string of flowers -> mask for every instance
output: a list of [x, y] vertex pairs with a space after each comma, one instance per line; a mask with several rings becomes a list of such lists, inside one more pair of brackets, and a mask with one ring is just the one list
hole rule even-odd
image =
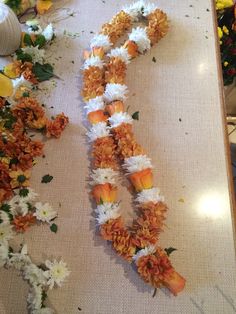
[[[133, 58], [144, 53], [165, 36], [168, 30], [167, 16], [153, 4], [147, 4], [143, 1], [139, 1], [125, 8], [115, 16], [110, 22], [103, 25], [101, 32], [92, 39], [90, 46], [91, 50], [84, 53], [85, 60], [83, 68], [83, 88], [82, 93], [88, 120], [92, 125], [88, 132], [89, 139], [92, 143], [93, 169], [91, 176], [93, 188], [91, 194], [97, 205], [95, 211], [98, 215], [97, 220], [100, 227], [101, 236], [106, 240], [110, 241], [117, 253], [130, 263], [135, 263], [138, 272], [144, 281], [155, 287], [166, 286], [175, 296], [185, 287], [185, 279], [175, 271], [168, 257], [172, 250], [163, 250], [158, 244], [159, 235], [163, 228], [167, 207], [158, 188], [153, 185], [152, 165], [143, 148], [136, 141], [132, 128], [133, 119], [124, 109], [124, 104], [128, 90], [124, 83], [127, 66]], [[126, 228], [117, 200], [117, 193], [116, 178], [121, 164], [135, 190], [138, 213], [138, 217], [130, 228]], [[121, 47], [111, 49], [118, 39], [128, 31], [134, 22], [144, 21], [148, 25], [144, 28], [138, 27], [132, 29], [128, 39]]]
[[66, 264], [61, 260], [52, 262], [47, 260], [44, 264], [37, 265], [33, 263], [27, 252], [27, 245], [23, 245], [19, 252], [14, 252], [10, 245], [12, 238], [18, 234], [26, 231], [30, 226], [41, 223], [48, 223], [52, 232], [57, 232], [57, 226], [54, 222], [58, 214], [49, 204], [37, 201], [38, 195], [29, 186], [31, 170], [35, 163], [35, 158], [43, 155], [43, 143], [32, 139], [32, 131], [37, 131], [48, 137], [54, 137], [59, 138], [68, 123], [68, 119], [62, 112], [53, 119], [48, 118], [42, 105], [32, 96], [33, 90], [37, 87], [39, 82], [46, 80], [54, 76], [52, 65], [45, 63], [45, 52], [44, 47], [54, 39], [54, 32], [51, 23], [43, 30], [36, 20], [27, 23], [29, 28], [27, 33], [22, 33], [22, 41], [21, 46], [13, 56], [13, 61], [4, 67], [0, 76], [0, 267], [17, 269], [30, 286], [27, 300], [29, 312], [36, 314], [46, 314], [55, 313], [52, 309], [45, 307], [44, 303], [47, 296], [47, 290], [60, 285], [69, 274]]

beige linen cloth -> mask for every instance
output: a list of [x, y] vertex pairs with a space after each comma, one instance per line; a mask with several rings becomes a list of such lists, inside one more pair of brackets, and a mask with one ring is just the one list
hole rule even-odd
[[[132, 314], [172, 313], [191, 314], [203, 313], [210, 314], [235, 313], [236, 279], [232, 223], [227, 176], [221, 101], [217, 63], [212, 5], [211, 0], [154, 0], [169, 16], [171, 23], [170, 33], [147, 54], [134, 60], [129, 67], [127, 84], [131, 93], [127, 103], [130, 107], [129, 112], [140, 111], [140, 121], [134, 123], [135, 132], [139, 141], [145, 148], [153, 162], [156, 183], [164, 194], [169, 207], [167, 226], [161, 238], [161, 246], [166, 247], [171, 246], [178, 249], [171, 258], [175, 267], [187, 280], [186, 289], [178, 297], [174, 297], [164, 290], [159, 290], [156, 296], [152, 297], [153, 289], [145, 284], [131, 266], [116, 255], [107, 242], [102, 240], [95, 230], [95, 223], [89, 198], [88, 178], [89, 174], [88, 147], [83, 119], [83, 105], [80, 98], [82, 54], [93, 34], [125, 4], [132, 1], [98, 0], [75, 0], [66, 2], [63, 9], [50, 17], [55, 20], [57, 15], [74, 12], [73, 16], [55, 23], [58, 34], [56, 44], [51, 46], [49, 54], [55, 63], [55, 71], [64, 80], [57, 80], [57, 88], [51, 88], [52, 83], [46, 83], [47, 89], [41, 92], [41, 97], [47, 106], [49, 116], [63, 111], [70, 117], [70, 123], [60, 140], [47, 140], [45, 147], [46, 159], [39, 159], [33, 171], [32, 185], [44, 202], [49, 202], [59, 211], [58, 234], [53, 234], [47, 226], [34, 226], [25, 234], [14, 240], [13, 246], [23, 241], [27, 243], [30, 254], [35, 262], [40, 263], [46, 259], [63, 258], [68, 264], [71, 274], [62, 288], [49, 291], [47, 303], [60, 314]], [[26, 314], [27, 285], [15, 271], [0, 270], [0, 314]], [[134, 215], [131, 204], [131, 197], [124, 186], [120, 191], [123, 213], [129, 222]], [[207, 206], [211, 207], [210, 201], [204, 205], [204, 200], [215, 198], [220, 202], [219, 215], [207, 214]], [[50, 184], [40, 184], [41, 177], [49, 172], [54, 178]], [[156, 63], [151, 60], [156, 57]]]

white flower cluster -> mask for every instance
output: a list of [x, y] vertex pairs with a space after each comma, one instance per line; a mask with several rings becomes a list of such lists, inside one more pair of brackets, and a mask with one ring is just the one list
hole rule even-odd
[[141, 171], [148, 168], [153, 168], [150, 158], [149, 158], [145, 155], [137, 155], [139, 156], [134, 156], [127, 158], [125, 158], [123, 166], [125, 170], [129, 173], [133, 173]]
[[138, 251], [133, 257], [134, 262], [137, 264], [138, 261], [141, 257], [150, 255], [156, 252], [156, 247], [152, 245], [151, 246], [145, 247], [145, 248]]
[[117, 172], [110, 168], [104, 168], [106, 169], [100, 168], [99, 168], [92, 171], [91, 177], [93, 181], [92, 180], [92, 185], [102, 184], [109, 183], [114, 185], [116, 180], [116, 178], [118, 174]]
[[130, 62], [131, 57], [128, 52], [128, 50], [124, 47], [118, 47], [116, 48], [111, 50], [109, 54], [107, 55], [110, 57], [116, 57], [120, 58], [124, 63], [125, 61], [125, 64], [129, 64]]
[[98, 216], [96, 219], [99, 225], [101, 225], [105, 223], [111, 219], [115, 219], [119, 217], [121, 215], [119, 211], [119, 205], [116, 203], [105, 203], [98, 205], [95, 211], [98, 215]]
[[122, 84], [114, 83], [108, 83], [106, 86], [105, 92], [104, 95], [105, 100], [109, 103], [116, 100], [120, 100], [124, 101], [128, 92], [127, 86]]
[[132, 29], [132, 31], [129, 36], [129, 40], [133, 41], [137, 44], [138, 48], [138, 50], [140, 53], [144, 53], [146, 50], [150, 49], [151, 45], [150, 39], [148, 37], [146, 32], [146, 28], [137, 27], [137, 28]]
[[86, 60], [85, 61], [83, 67], [83, 69], [88, 69], [88, 68], [93, 66], [101, 68], [103, 68], [103, 64], [104, 65], [102, 60], [97, 56], [93, 56], [91, 57]]
[[102, 96], [98, 96], [94, 98], [93, 98], [86, 102], [86, 104], [84, 108], [86, 109], [88, 115], [91, 112], [104, 109], [104, 103], [103, 98]]
[[26, 24], [28, 27], [28, 33], [31, 34], [38, 35], [42, 35], [44, 36], [46, 41], [48, 42], [51, 41], [54, 35], [54, 32], [53, 27], [51, 23], [43, 30], [39, 23], [39, 21], [35, 19], [31, 20], [28, 20], [26, 23]]
[[23, 53], [30, 55], [32, 59], [32, 63], [38, 63], [43, 64], [44, 62], [45, 54], [45, 50], [41, 48], [39, 48], [39, 46], [28, 46], [20, 49], [24, 52]]
[[87, 135], [90, 141], [94, 141], [99, 138], [109, 136], [110, 134], [109, 128], [105, 122], [99, 122], [91, 127], [89, 131], [88, 130]]
[[92, 39], [90, 43], [90, 48], [103, 47], [104, 51], [108, 51], [111, 48], [112, 44], [110, 42], [108, 35], [98, 34], [96, 35], [95, 35]]
[[164, 202], [164, 196], [160, 195], [160, 190], [157, 188], [153, 188], [149, 189], [146, 189], [138, 193], [136, 200], [139, 203], [145, 203], [152, 202], [156, 204], [159, 202]]
[[155, 4], [150, 3], [146, 3], [145, 1], [141, 0], [140, 1], [134, 2], [134, 3], [123, 8], [123, 9], [126, 13], [130, 15], [133, 21], [138, 21], [140, 18], [144, 16], [145, 17], [155, 10], [157, 7], [156, 8]]
[[133, 120], [131, 116], [126, 112], [117, 112], [119, 113], [115, 113], [108, 119], [111, 126], [113, 128], [117, 127], [123, 123], [132, 124]]

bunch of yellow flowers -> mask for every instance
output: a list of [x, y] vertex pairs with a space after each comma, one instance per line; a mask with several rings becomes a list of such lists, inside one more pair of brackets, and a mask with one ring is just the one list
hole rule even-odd
[[216, 8], [217, 10], [221, 10], [232, 6], [234, 5], [234, 1], [232, 0], [216, 0]]

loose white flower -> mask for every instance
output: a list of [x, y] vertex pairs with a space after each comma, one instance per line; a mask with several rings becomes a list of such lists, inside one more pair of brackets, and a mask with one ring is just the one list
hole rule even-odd
[[87, 132], [87, 136], [88, 136], [90, 141], [94, 141], [99, 138], [108, 136], [110, 135], [109, 128], [105, 122], [99, 122], [91, 127], [89, 131]]
[[28, 265], [32, 264], [31, 260], [27, 253], [27, 245], [24, 245], [22, 248], [20, 253], [10, 253], [10, 257], [8, 262], [8, 266], [14, 266], [17, 270], [21, 270], [27, 265]]
[[54, 33], [53, 27], [51, 23], [43, 30], [42, 34], [45, 38], [47, 42], [51, 41], [53, 37]]
[[98, 96], [94, 98], [93, 98], [86, 102], [86, 105], [83, 107], [87, 110], [87, 114], [89, 114], [91, 112], [104, 109], [104, 103], [103, 98], [102, 96]]
[[93, 185], [109, 183], [111, 184], [115, 184], [117, 173], [117, 172], [110, 168], [104, 168], [106, 169], [100, 168], [99, 168], [92, 171], [91, 178], [93, 179], [92, 183]]
[[[40, 312], [42, 305], [42, 287], [40, 286], [34, 285], [30, 287], [29, 293], [27, 299], [28, 307], [31, 311], [35, 310], [39, 310]], [[32, 313], [36, 313], [38, 312], [34, 312]]]
[[156, 203], [160, 202], [164, 202], [164, 198], [161, 194], [160, 196], [160, 190], [157, 188], [153, 188], [149, 189], [146, 189], [138, 193], [136, 200], [139, 203], [145, 203], [152, 202], [156, 204]]
[[146, 30], [145, 28], [138, 27], [133, 29], [129, 36], [129, 40], [133, 41], [137, 44], [139, 52], [142, 53], [143, 53], [147, 50], [150, 49], [151, 45], [150, 39], [149, 39], [147, 35]]
[[4, 266], [8, 260], [9, 249], [8, 242], [6, 241], [4, 242], [0, 242], [0, 268]]
[[138, 261], [141, 257], [150, 255], [156, 252], [156, 250], [155, 246], [151, 246], [153, 245], [146, 247], [143, 249], [137, 252], [138, 253], [134, 255], [133, 258], [133, 260], [135, 261], [136, 265]]
[[39, 26], [39, 21], [35, 19], [31, 20], [26, 21], [26, 25], [29, 26], [28, 31], [29, 34], [33, 34], [37, 35], [42, 33], [42, 29], [40, 25]]
[[52, 262], [48, 260], [45, 263], [46, 267], [50, 270], [45, 271], [44, 273], [47, 279], [47, 283], [50, 289], [52, 289], [54, 286], [55, 285], [61, 286], [63, 282], [70, 273], [70, 272], [67, 267], [66, 263], [65, 263], [61, 260], [62, 261], [57, 261], [55, 260]]
[[35, 205], [36, 210], [34, 214], [34, 215], [38, 220], [49, 223], [53, 219], [57, 216], [57, 212], [47, 203], [43, 204], [41, 202], [37, 202]]
[[112, 44], [111, 44], [108, 36], [106, 35], [100, 34], [98, 34], [94, 36], [91, 41], [90, 45], [91, 49], [97, 47], [103, 47], [104, 50], [107, 51], [109, 50]]
[[127, 49], [123, 47], [117, 47], [119, 48], [112, 49], [108, 55], [110, 57], [117, 57], [121, 59], [121, 60], [127, 64], [131, 63], [130, 62], [131, 56], [129, 54]]
[[32, 58], [32, 62], [34, 63], [38, 62], [37, 63], [43, 64], [45, 55], [45, 50], [41, 48], [40, 47], [40, 50], [38, 46], [35, 47], [31, 46], [26, 46], [28, 47], [21, 48], [24, 53], [30, 55]]
[[108, 119], [110, 123], [112, 128], [114, 128], [122, 124], [123, 123], [132, 124], [133, 120], [131, 116], [126, 112], [117, 112], [119, 113], [115, 113]]
[[24, 266], [23, 271], [23, 276], [25, 280], [28, 280], [31, 285], [45, 285], [46, 283], [46, 279], [44, 273], [45, 272], [34, 264], [32, 262], [31, 264]]
[[105, 99], [107, 102], [111, 102], [117, 100], [125, 100], [128, 92], [127, 86], [122, 84], [112, 83], [108, 83], [106, 86], [105, 92], [104, 95]]
[[151, 159], [149, 158], [145, 155], [137, 155], [139, 156], [134, 156], [127, 158], [125, 158], [123, 166], [125, 170], [129, 173], [133, 173], [141, 171], [148, 168], [153, 168], [152, 164], [151, 163]]
[[34, 190], [28, 187], [23, 189], [25, 190], [23, 191], [27, 192], [23, 195], [24, 194], [18, 195], [20, 196], [20, 200], [24, 200], [26, 202], [31, 202], [35, 200], [38, 196], [39, 195], [35, 192], [34, 191]]
[[14, 233], [12, 229], [12, 226], [9, 224], [2, 224], [4, 223], [0, 224], [0, 243], [5, 243], [5, 241], [8, 241], [12, 239], [14, 235]]
[[103, 64], [104, 65], [102, 60], [97, 56], [93, 56], [89, 58], [84, 62], [83, 69], [88, 69], [88, 68], [93, 66], [96, 67], [103, 68]]
[[98, 215], [99, 216], [95, 219], [98, 221], [99, 225], [106, 223], [108, 220], [117, 218], [121, 215], [119, 211], [119, 205], [116, 203], [106, 203], [98, 205], [95, 211]]

